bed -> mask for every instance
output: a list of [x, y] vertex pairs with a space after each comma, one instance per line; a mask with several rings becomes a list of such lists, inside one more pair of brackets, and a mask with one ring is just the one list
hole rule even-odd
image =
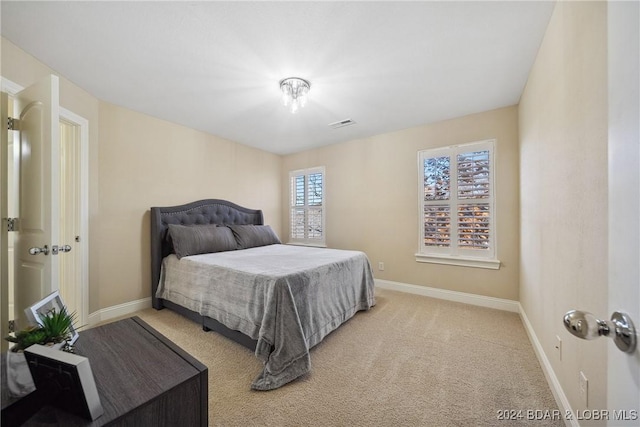
[[262, 211], [244, 208], [226, 200], [208, 199], [179, 206], [151, 208], [152, 305], [156, 309], [169, 308], [201, 324], [205, 330], [213, 330], [251, 349], [263, 363], [263, 369], [250, 386], [256, 390], [273, 390], [309, 372], [311, 368], [309, 350], [359, 311], [369, 309], [375, 305], [373, 276], [368, 258], [363, 252], [287, 245], [283, 245], [270, 227], [265, 225]]

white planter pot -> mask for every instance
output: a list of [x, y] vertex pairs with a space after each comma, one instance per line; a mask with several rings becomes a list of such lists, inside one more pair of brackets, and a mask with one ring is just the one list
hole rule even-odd
[[16, 397], [21, 397], [26, 395], [35, 390], [35, 387], [24, 353], [8, 351], [6, 360], [7, 376], [7, 385], [11, 396]]

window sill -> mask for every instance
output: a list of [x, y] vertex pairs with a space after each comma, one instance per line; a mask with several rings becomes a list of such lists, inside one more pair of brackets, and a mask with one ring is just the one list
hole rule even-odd
[[312, 247], [325, 248], [327, 247], [326, 244], [322, 243], [312, 243], [294, 242], [289, 242], [285, 243], [288, 245], [301, 246]]
[[501, 264], [499, 260], [495, 259], [489, 259], [465, 257], [438, 255], [431, 255], [416, 253], [416, 261], [418, 262], [460, 266], [498, 270]]

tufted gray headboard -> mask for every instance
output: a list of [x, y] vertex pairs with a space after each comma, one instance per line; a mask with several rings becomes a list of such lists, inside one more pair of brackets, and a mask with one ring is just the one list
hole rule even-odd
[[264, 225], [264, 220], [262, 211], [242, 207], [228, 201], [215, 199], [206, 199], [178, 206], [166, 207], [151, 207], [151, 274], [152, 304], [154, 308], [159, 309], [163, 308], [163, 301], [155, 297], [160, 275], [162, 259], [174, 251], [166, 238], [166, 234], [169, 224], [191, 225], [206, 224], [229, 225], [241, 225], [245, 224]]

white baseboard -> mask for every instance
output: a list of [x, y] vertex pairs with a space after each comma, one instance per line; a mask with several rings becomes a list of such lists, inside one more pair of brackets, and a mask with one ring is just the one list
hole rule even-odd
[[575, 427], [579, 427], [580, 423], [573, 416], [569, 421], [565, 415], [568, 414], [574, 414], [567, 397], [563, 390], [547, 356], [546, 355], [540, 342], [522, 306], [518, 302], [520, 316], [523, 322], [524, 326], [547, 381], [558, 406], [566, 426]]
[[520, 311], [518, 302], [516, 301], [466, 293], [404, 283], [389, 281], [376, 278], [375, 283], [377, 287], [425, 296], [440, 299], [463, 303], [517, 313]]
[[102, 309], [90, 314], [88, 317], [87, 322], [90, 327], [98, 324], [98, 323], [129, 315], [141, 310], [143, 310], [151, 307], [151, 297], [141, 299]]

